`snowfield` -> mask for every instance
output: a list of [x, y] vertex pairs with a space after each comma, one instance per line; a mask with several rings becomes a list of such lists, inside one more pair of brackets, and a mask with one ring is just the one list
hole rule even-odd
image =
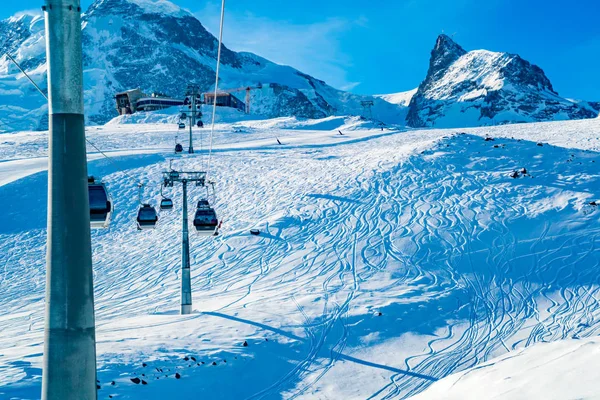
[[453, 400], [476, 399], [508, 399], [512, 400], [539, 399], [600, 399], [598, 384], [600, 377], [600, 371], [597, 360], [600, 353], [600, 344], [597, 337], [580, 340], [566, 340], [550, 343], [538, 344], [529, 348], [509, 353], [469, 370], [455, 374], [436, 383], [423, 393], [411, 398], [411, 400], [423, 400], [442, 399]]
[[[219, 119], [216, 129], [211, 175], [217, 182], [216, 209], [223, 222], [222, 235], [215, 238], [191, 237], [193, 315], [179, 316], [181, 188], [164, 189], [175, 202], [174, 210], [160, 213], [156, 231], [136, 231], [137, 179], [145, 183], [144, 200], [159, 204], [161, 172], [169, 168], [200, 169], [207, 165], [207, 130], [194, 130], [195, 155], [174, 156], [172, 150], [177, 139], [187, 149], [187, 131], [178, 131], [175, 124], [160, 124], [146, 116], [145, 124], [119, 120], [107, 125], [87, 128], [88, 140], [114, 158], [109, 162], [90, 146], [88, 172], [105, 180], [117, 211], [110, 229], [92, 231], [97, 332], [99, 399], [157, 399], [180, 398], [242, 399], [402, 399], [417, 395], [416, 399], [555, 398], [596, 398], [600, 392], [598, 344], [600, 309], [600, 209], [589, 202], [600, 201], [600, 119], [449, 130], [406, 130], [376, 127], [355, 117], [332, 117], [319, 120], [284, 118], [269, 120]], [[0, 197], [3, 201], [0, 229], [0, 399], [39, 399], [43, 350], [47, 176], [45, 171], [47, 132], [21, 132], [0, 135]], [[205, 193], [193, 187], [189, 207]], [[261, 229], [261, 236], [249, 235], [249, 228]], [[131, 382], [136, 376], [148, 384]]]

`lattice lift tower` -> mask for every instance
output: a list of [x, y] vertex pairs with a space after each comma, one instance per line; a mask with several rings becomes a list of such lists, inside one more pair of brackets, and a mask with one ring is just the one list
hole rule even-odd
[[368, 115], [368, 119], [372, 120], [373, 119], [372, 112], [372, 107], [374, 104], [374, 102], [370, 100], [366, 100], [368, 101], [361, 101], [361, 105], [363, 108], [363, 117], [367, 118], [367, 114]]

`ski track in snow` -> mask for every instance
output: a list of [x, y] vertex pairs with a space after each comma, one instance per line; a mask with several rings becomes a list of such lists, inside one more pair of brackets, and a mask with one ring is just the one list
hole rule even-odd
[[[573, 138], [579, 150], [537, 144], [539, 132], [528, 125], [475, 130], [410, 131], [369, 138], [363, 131], [349, 132], [361, 141], [336, 144], [336, 131], [321, 135], [318, 143], [303, 142], [278, 149], [247, 146], [228, 139], [216, 139], [224, 147], [213, 159], [217, 191], [216, 208], [224, 224], [223, 234], [213, 239], [191, 237], [192, 286], [195, 315], [179, 316], [181, 189], [164, 189], [175, 202], [174, 210], [160, 213], [158, 229], [148, 232], [135, 230], [137, 188], [127, 175], [137, 175], [148, 184], [143, 195], [158, 205], [160, 172], [166, 169], [170, 154], [135, 155], [116, 159], [120, 170], [105, 160], [91, 162], [89, 172], [105, 178], [117, 210], [110, 230], [92, 232], [98, 349], [99, 398], [163, 398], [176, 389], [181, 396], [205, 394], [224, 399], [323, 398], [404, 399], [420, 392], [436, 380], [509, 351], [537, 343], [599, 334], [600, 211], [586, 203], [600, 199], [600, 156], [597, 152], [598, 134]], [[0, 238], [0, 395], [22, 399], [39, 397], [44, 312], [46, 188], [47, 173], [40, 172], [0, 187], [5, 206]], [[175, 157], [173, 168], [193, 169], [202, 166], [202, 155]], [[153, 132], [148, 148], [160, 148], [173, 139]], [[147, 387], [133, 385], [127, 380], [144, 372], [153, 380]], [[273, 131], [258, 129], [247, 138], [272, 141]], [[531, 175], [512, 179], [507, 174], [524, 166]], [[189, 208], [203, 195], [200, 189], [191, 188]], [[558, 133], [574, 128], [578, 122], [552, 125]], [[180, 361], [193, 353], [207, 365]], [[95, 139], [112, 150], [109, 135]], [[12, 147], [0, 146], [0, 153], [12, 158]], [[248, 235], [250, 227], [261, 228], [261, 237]], [[279, 131], [277, 135], [293, 141], [294, 133]], [[171, 378], [175, 369], [183, 375], [179, 382]], [[486, 132], [496, 137], [496, 141], [483, 141]], [[41, 143], [32, 155], [44, 156]], [[534, 141], [509, 139], [521, 135]], [[562, 143], [560, 136], [545, 138]], [[599, 132], [598, 121], [591, 131]]]

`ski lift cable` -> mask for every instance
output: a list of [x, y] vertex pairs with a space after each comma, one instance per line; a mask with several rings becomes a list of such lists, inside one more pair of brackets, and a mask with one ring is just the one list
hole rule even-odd
[[210, 135], [209, 142], [209, 149], [206, 173], [208, 179], [210, 173], [213, 141], [215, 121], [217, 101], [220, 63], [222, 43], [224, 20], [225, 4], [225, 0], [222, 0], [220, 21], [219, 40], [217, 58], [216, 73], [214, 94], [213, 101], [212, 119]]
[[212, 190], [212, 199], [211, 204], [216, 204], [216, 199], [215, 182], [213, 181], [206, 181], [204, 188], [206, 191], [206, 196], [205, 198], [210, 201], [211, 199], [211, 188]]
[[137, 186], [138, 186], [138, 198], [139, 204], [143, 206], [144, 204], [142, 200], [142, 194], [143, 188], [145, 185], [141, 182], [139, 182]]
[[160, 193], [161, 199], [166, 199], [166, 198], [163, 192], [163, 182], [162, 182], [159, 184], [160, 188]]
[[[94, 144], [86, 138], [86, 142], [90, 145], [113, 164], [113, 166], [117, 167], [117, 171], [119, 170], [118, 165], [114, 159], [106, 154], [99, 148]], [[132, 180], [134, 181], [138, 180], [124, 170], [122, 170], [123, 173]]]
[[213, 204], [215, 204], [216, 206], [217, 201], [215, 187], [215, 183], [216, 182], [212, 181], [207, 182], [211, 185], [213, 194]]
[[[19, 69], [28, 79], [32, 84], [38, 91], [47, 101], [49, 100], [47, 96], [35, 82], [27, 73], [14, 59], [14, 58], [7, 53], [4, 53]], [[86, 137], [85, 141], [96, 150], [104, 157], [108, 159], [115, 167], [119, 165], [109, 156], [105, 153], [93, 143]], [[124, 170], [120, 172], [122, 172], [132, 180], [137, 180], [129, 174]], [[119, 168], [116, 169], [119, 170]]]
[[[25, 76], [32, 84], [43, 97], [48, 101], [48, 98], [46, 94], [35, 82], [27, 73], [17, 62], [10, 54], [6, 53], [3, 54], [6, 55], [8, 59], [12, 61], [17, 67]], [[107, 100], [103, 99], [105, 100], [101, 100], [94, 102], [90, 103], [86, 103], [89, 105], [93, 105], [101, 103], [103, 103]]]
[[9, 60], [11, 60], [17, 67], [27, 78], [43, 97], [48, 101], [48, 97], [42, 90], [25, 71], [17, 62], [7, 51], [5, 54]]
[[176, 132], [175, 139], [175, 147], [179, 142], [179, 128]]

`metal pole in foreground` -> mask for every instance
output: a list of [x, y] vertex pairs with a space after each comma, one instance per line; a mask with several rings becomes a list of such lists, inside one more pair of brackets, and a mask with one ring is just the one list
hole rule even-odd
[[83, 109], [83, 84], [80, 0], [45, 0], [45, 13], [49, 100], [49, 150], [46, 307], [42, 392], [42, 400], [96, 400], [96, 361], [92, 263], [84, 122]]
[[182, 278], [181, 287], [181, 314], [190, 314], [192, 310], [191, 276], [189, 253], [189, 239], [188, 226], [187, 203], [187, 180], [182, 180], [183, 190], [183, 205], [182, 228], [182, 271], [181, 280]]

